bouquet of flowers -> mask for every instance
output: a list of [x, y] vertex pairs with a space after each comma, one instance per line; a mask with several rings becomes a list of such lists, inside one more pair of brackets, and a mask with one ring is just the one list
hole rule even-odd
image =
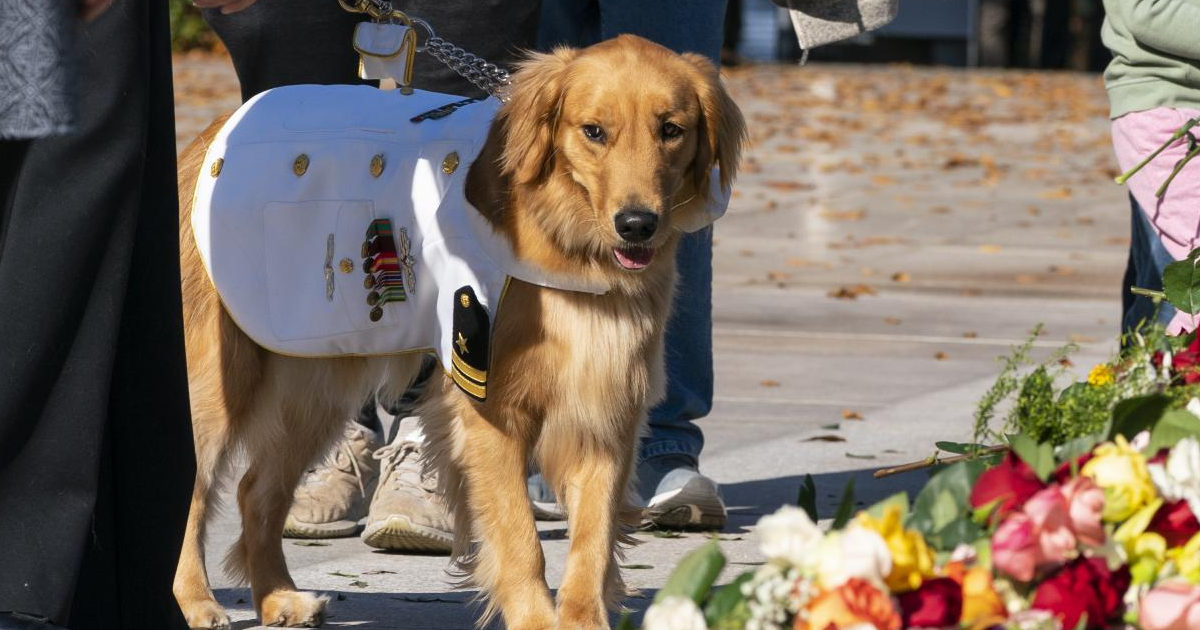
[[[1060, 389], [1055, 385], [1069, 361], [1063, 352], [1019, 377], [1031, 344], [1018, 348], [977, 410], [976, 440], [971, 444], [938, 443], [938, 448], [958, 454], [951, 466], [933, 456], [934, 473], [912, 502], [903, 492], [855, 514], [851, 488], [829, 527], [818, 527], [811, 478], [797, 507], [787, 506], [759, 521], [757, 531], [766, 563], [719, 588], [712, 587], [725, 561], [715, 541], [685, 557], [645, 615], [646, 630], [750, 629], [849, 630], [924, 628], [1071, 630], [1134, 628], [1142, 630], [1200, 630], [1200, 366], [1200, 337], [1167, 337], [1159, 326], [1148, 326], [1125, 337], [1118, 356], [1091, 369], [1086, 380]], [[1195, 273], [1200, 249], [1185, 261], [1189, 280], [1181, 287], [1166, 281], [1167, 295], [1188, 295], [1184, 309], [1200, 310], [1200, 274]], [[991, 428], [1004, 401], [1013, 403], [999, 430]]]

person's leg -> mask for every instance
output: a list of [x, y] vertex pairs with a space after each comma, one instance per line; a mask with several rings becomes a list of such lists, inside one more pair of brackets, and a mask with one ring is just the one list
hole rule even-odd
[[185, 627], [170, 591], [192, 480], [192, 447], [188, 415], [179, 290], [173, 116], [166, 7], [162, 2], [127, 0], [80, 29], [82, 92], [77, 129], [71, 135], [32, 142], [6, 216], [0, 269], [0, 431], [0, 609], [38, 613], [74, 628], [168, 629]]
[[1164, 268], [1174, 260], [1163, 245], [1160, 238], [1136, 200], [1130, 195], [1131, 213], [1131, 236], [1129, 257], [1122, 287], [1123, 316], [1122, 332], [1132, 332], [1138, 325], [1155, 317], [1157, 308], [1157, 322], [1167, 324], [1175, 315], [1176, 309], [1165, 301], [1156, 306], [1151, 298], [1130, 293], [1129, 289], [1134, 286], [1154, 290], [1162, 290], [1162, 275]]

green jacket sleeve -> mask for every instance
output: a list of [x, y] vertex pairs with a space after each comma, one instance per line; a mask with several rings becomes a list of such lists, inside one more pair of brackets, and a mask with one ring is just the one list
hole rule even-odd
[[1192, 59], [1200, 59], [1200, 0], [1122, 0], [1127, 3], [1128, 25], [1131, 33], [1138, 42], [1170, 55]]

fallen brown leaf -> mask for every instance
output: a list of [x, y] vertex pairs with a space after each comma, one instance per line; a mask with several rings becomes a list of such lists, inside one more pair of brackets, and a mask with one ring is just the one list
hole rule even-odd
[[778, 387], [781, 385], [778, 381], [771, 379], [765, 379], [760, 382], [760, 385], [764, 387]]
[[834, 435], [818, 435], [803, 440], [803, 442], [844, 442], [847, 440], [840, 436]]
[[902, 321], [900, 318], [892, 317], [885, 317], [883, 321], [885, 324], [892, 325], [898, 325], [902, 323]]
[[863, 416], [859, 413], [855, 411], [848, 409], [844, 409], [842, 412], [842, 418], [845, 420], [863, 420]]
[[906, 272], [897, 272], [891, 276], [891, 280], [895, 282], [900, 283], [907, 283], [911, 281], [911, 275]]
[[939, 361], [944, 360], [948, 358], [948, 356], [945, 352], [941, 351], [939, 351], [935, 353], [934, 358]]

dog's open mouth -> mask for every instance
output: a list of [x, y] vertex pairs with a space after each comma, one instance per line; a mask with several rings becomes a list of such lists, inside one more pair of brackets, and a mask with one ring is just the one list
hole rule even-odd
[[624, 248], [613, 248], [614, 255], [619, 265], [626, 270], [641, 270], [647, 267], [652, 260], [655, 252], [654, 248], [644, 247], [626, 247]]

